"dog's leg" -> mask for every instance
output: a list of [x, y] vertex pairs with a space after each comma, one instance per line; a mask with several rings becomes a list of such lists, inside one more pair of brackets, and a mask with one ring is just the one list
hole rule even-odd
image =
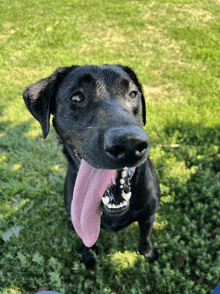
[[95, 264], [95, 258], [92, 251], [90, 250], [92, 249], [97, 255], [97, 247], [95, 244], [90, 248], [85, 246], [84, 244], [83, 247], [81, 251], [82, 256], [82, 260], [86, 267], [88, 269], [92, 268]]
[[[80, 250], [80, 252], [82, 256], [82, 260], [85, 265], [87, 269], [89, 269], [93, 267], [95, 263], [95, 259], [93, 254], [91, 250], [95, 251], [96, 255], [98, 253], [98, 249], [96, 245], [94, 244], [91, 248], [87, 247], [84, 244], [83, 246]], [[67, 221], [67, 225], [72, 231], [76, 231], [75, 230], [73, 226], [72, 222], [69, 218]]]
[[158, 257], [158, 253], [156, 249], [152, 243], [150, 239], [152, 229], [155, 215], [153, 215], [149, 218], [151, 219], [147, 222], [143, 221], [139, 221], [140, 235], [140, 239], [139, 250], [140, 254], [144, 255], [150, 262], [154, 262]]

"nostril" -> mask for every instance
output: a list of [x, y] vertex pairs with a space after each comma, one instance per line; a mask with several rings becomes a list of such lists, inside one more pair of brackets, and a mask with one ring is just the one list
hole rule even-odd
[[126, 148], [122, 146], [116, 145], [117, 146], [113, 146], [110, 148], [106, 148], [106, 151], [111, 155], [115, 157], [120, 159], [120, 158], [124, 157], [125, 154]]
[[143, 142], [141, 143], [136, 147], [135, 154], [137, 157], [142, 157], [148, 147], [148, 146], [147, 142]]

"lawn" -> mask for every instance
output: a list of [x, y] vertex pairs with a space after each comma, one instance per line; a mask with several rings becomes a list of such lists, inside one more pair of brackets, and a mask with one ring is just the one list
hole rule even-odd
[[[135, 1], [123, 0], [62, 0], [53, 1], [43, 0], [5, 0], [0, 3], [0, 176], [0, 294], [32, 294], [42, 290], [58, 291], [62, 293], [109, 294], [124, 294], [211, 293], [220, 282], [220, 92], [220, 0], [139, 0]], [[67, 218], [63, 201], [63, 186], [66, 169], [66, 162], [53, 128], [45, 141], [42, 137], [41, 128], [25, 107], [22, 96], [25, 87], [49, 75], [59, 66], [94, 64], [100, 65], [105, 63], [124, 64], [134, 69], [143, 85], [146, 102], [147, 123], [145, 129], [150, 139], [150, 154], [159, 178], [161, 190], [161, 201], [151, 237], [159, 252], [159, 259], [151, 265], [138, 252], [139, 226], [135, 223], [116, 235], [102, 231], [99, 236], [97, 262], [93, 270], [87, 270], [80, 260], [81, 240], [65, 226]]]

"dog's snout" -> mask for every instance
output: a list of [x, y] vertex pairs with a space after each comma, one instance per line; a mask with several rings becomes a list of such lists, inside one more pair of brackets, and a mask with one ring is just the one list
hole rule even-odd
[[125, 153], [126, 150], [124, 146], [116, 145], [115, 146], [110, 144], [106, 144], [105, 149], [108, 155], [109, 154], [111, 156], [119, 159], [124, 157]]
[[104, 136], [104, 147], [105, 151], [109, 157], [114, 160], [119, 161], [117, 160], [123, 161], [125, 165], [131, 165], [143, 159], [147, 155], [148, 143], [147, 137], [143, 129], [137, 126], [132, 126], [130, 127], [118, 127], [107, 130]]
[[142, 142], [139, 144], [138, 145], [135, 150], [135, 153], [136, 157], [142, 157], [146, 151], [146, 150], [148, 147], [148, 143], [146, 142]]

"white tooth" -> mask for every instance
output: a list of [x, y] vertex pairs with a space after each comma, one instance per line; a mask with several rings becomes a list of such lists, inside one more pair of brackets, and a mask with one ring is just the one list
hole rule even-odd
[[119, 208], [123, 207], [123, 203], [120, 203], [119, 207], [121, 207]]
[[123, 206], [125, 206], [129, 203], [127, 201], [123, 201], [122, 205], [123, 203]]
[[123, 185], [120, 185], [120, 189], [123, 189]]
[[116, 208], [116, 206], [113, 202], [112, 207], [112, 208]]
[[127, 202], [131, 197], [131, 192], [127, 193], [127, 194], [123, 192], [122, 195], [122, 196]]
[[102, 196], [102, 201], [104, 205], [107, 205], [109, 202], [109, 197], [107, 196], [103, 197]]
[[126, 171], [122, 171], [121, 175], [123, 179], [124, 178], [126, 177]]
[[125, 180], [124, 179], [120, 179], [120, 184], [124, 185], [123, 184], [125, 183]]
[[110, 203], [108, 204], [107, 205], [108, 208], [112, 208], [112, 204]]

